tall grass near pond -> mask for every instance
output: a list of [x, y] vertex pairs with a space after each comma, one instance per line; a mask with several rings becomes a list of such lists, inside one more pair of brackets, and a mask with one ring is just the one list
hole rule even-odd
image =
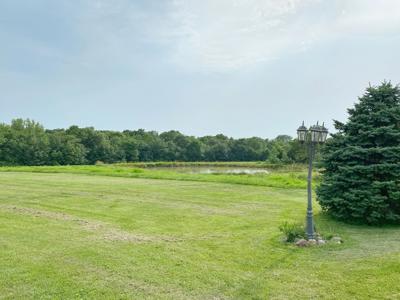
[[[168, 163], [130, 164], [122, 164], [79, 166], [32, 166], [10, 167], [0, 167], [0, 172], [24, 172], [47, 173], [65, 173], [95, 175], [132, 178], [162, 179], [169, 180], [197, 181], [204, 182], [214, 182], [249, 185], [274, 187], [281, 188], [306, 188], [306, 172], [305, 167], [300, 165], [286, 166], [274, 166], [269, 174], [226, 174], [222, 173], [208, 174], [184, 173], [175, 171], [174, 167], [192, 167], [199, 166], [226, 167], [230, 166], [235, 167], [247, 167], [264, 168], [268, 164], [256, 163], [219, 163], [215, 164], [195, 163], [176, 163], [172, 164]], [[318, 181], [318, 173], [315, 173], [314, 179]], [[159, 167], [156, 169], [152, 168]]]

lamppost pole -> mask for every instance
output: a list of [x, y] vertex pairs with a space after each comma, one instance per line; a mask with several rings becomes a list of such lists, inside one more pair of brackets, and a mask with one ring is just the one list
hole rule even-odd
[[308, 177], [307, 190], [308, 194], [307, 213], [307, 223], [306, 228], [307, 238], [310, 239], [314, 239], [314, 224], [313, 219], [312, 198], [312, 167], [314, 155], [315, 148], [315, 144], [313, 142], [309, 142], [308, 145], [308, 157], [309, 161], [308, 166]]
[[313, 217], [312, 200], [312, 169], [314, 156], [315, 152], [315, 148], [318, 143], [325, 143], [328, 134], [328, 130], [324, 127], [324, 123], [321, 127], [318, 123], [308, 129], [304, 125], [304, 121], [303, 124], [298, 128], [297, 132], [298, 136], [298, 140], [302, 143], [306, 143], [308, 152], [308, 174], [307, 191], [308, 195], [306, 221], [306, 235], [309, 240], [315, 238]]

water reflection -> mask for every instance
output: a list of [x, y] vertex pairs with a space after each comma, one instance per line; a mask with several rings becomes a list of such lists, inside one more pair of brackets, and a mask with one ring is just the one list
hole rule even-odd
[[269, 172], [268, 170], [262, 169], [255, 169], [237, 168], [231, 169], [211, 168], [200, 168], [202, 169], [196, 170], [190, 173], [209, 174], [258, 174], [268, 174]]
[[[268, 174], [271, 172], [267, 169], [253, 168], [229, 167], [171, 167], [167, 169], [182, 173], [199, 174], [246, 174], [250, 175], [261, 174]], [[161, 169], [165, 170], [167, 168], [152, 168], [155, 169]]]

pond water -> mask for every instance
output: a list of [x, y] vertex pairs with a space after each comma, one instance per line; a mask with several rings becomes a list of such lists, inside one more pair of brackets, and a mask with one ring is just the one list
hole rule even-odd
[[267, 169], [255, 168], [233, 167], [203, 167], [172, 167], [164, 168], [166, 167], [154, 168], [151, 169], [165, 170], [167, 169], [172, 170], [180, 173], [201, 174], [247, 174], [251, 175], [258, 174], [268, 174], [271, 172]]

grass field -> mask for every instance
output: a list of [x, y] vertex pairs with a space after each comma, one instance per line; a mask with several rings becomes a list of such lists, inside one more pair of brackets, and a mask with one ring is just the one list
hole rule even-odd
[[[277, 170], [273, 170], [271, 174], [266, 175], [224, 174], [192, 174], [177, 172], [175, 168], [166, 167], [157, 169], [147, 168], [140, 168], [137, 166], [149, 166], [149, 164], [118, 164], [114, 165], [84, 166], [49, 166], [27, 167], [0, 167], [0, 172], [23, 172], [46, 173], [69, 173], [76, 174], [97, 175], [118, 177], [156, 179], [190, 181], [214, 182], [238, 184], [275, 187], [284, 188], [306, 188], [306, 173], [303, 167], [297, 165], [284, 167]], [[241, 167], [250, 167], [254, 164], [247, 163], [246, 165], [235, 165]], [[217, 164], [217, 166], [224, 166], [228, 164]], [[318, 179], [318, 174], [314, 177]]]
[[0, 299], [247, 299], [400, 299], [400, 227], [384, 227], [378, 228], [343, 224], [330, 219], [319, 212], [316, 205], [316, 222], [320, 232], [340, 235], [345, 241], [342, 245], [332, 244], [309, 248], [300, 248], [283, 243], [278, 227], [284, 221], [302, 221], [305, 213], [305, 172], [301, 170], [279, 172], [263, 175], [179, 174], [170, 169], [162, 170], [140, 169], [136, 166], [38, 167], [0, 168]]

